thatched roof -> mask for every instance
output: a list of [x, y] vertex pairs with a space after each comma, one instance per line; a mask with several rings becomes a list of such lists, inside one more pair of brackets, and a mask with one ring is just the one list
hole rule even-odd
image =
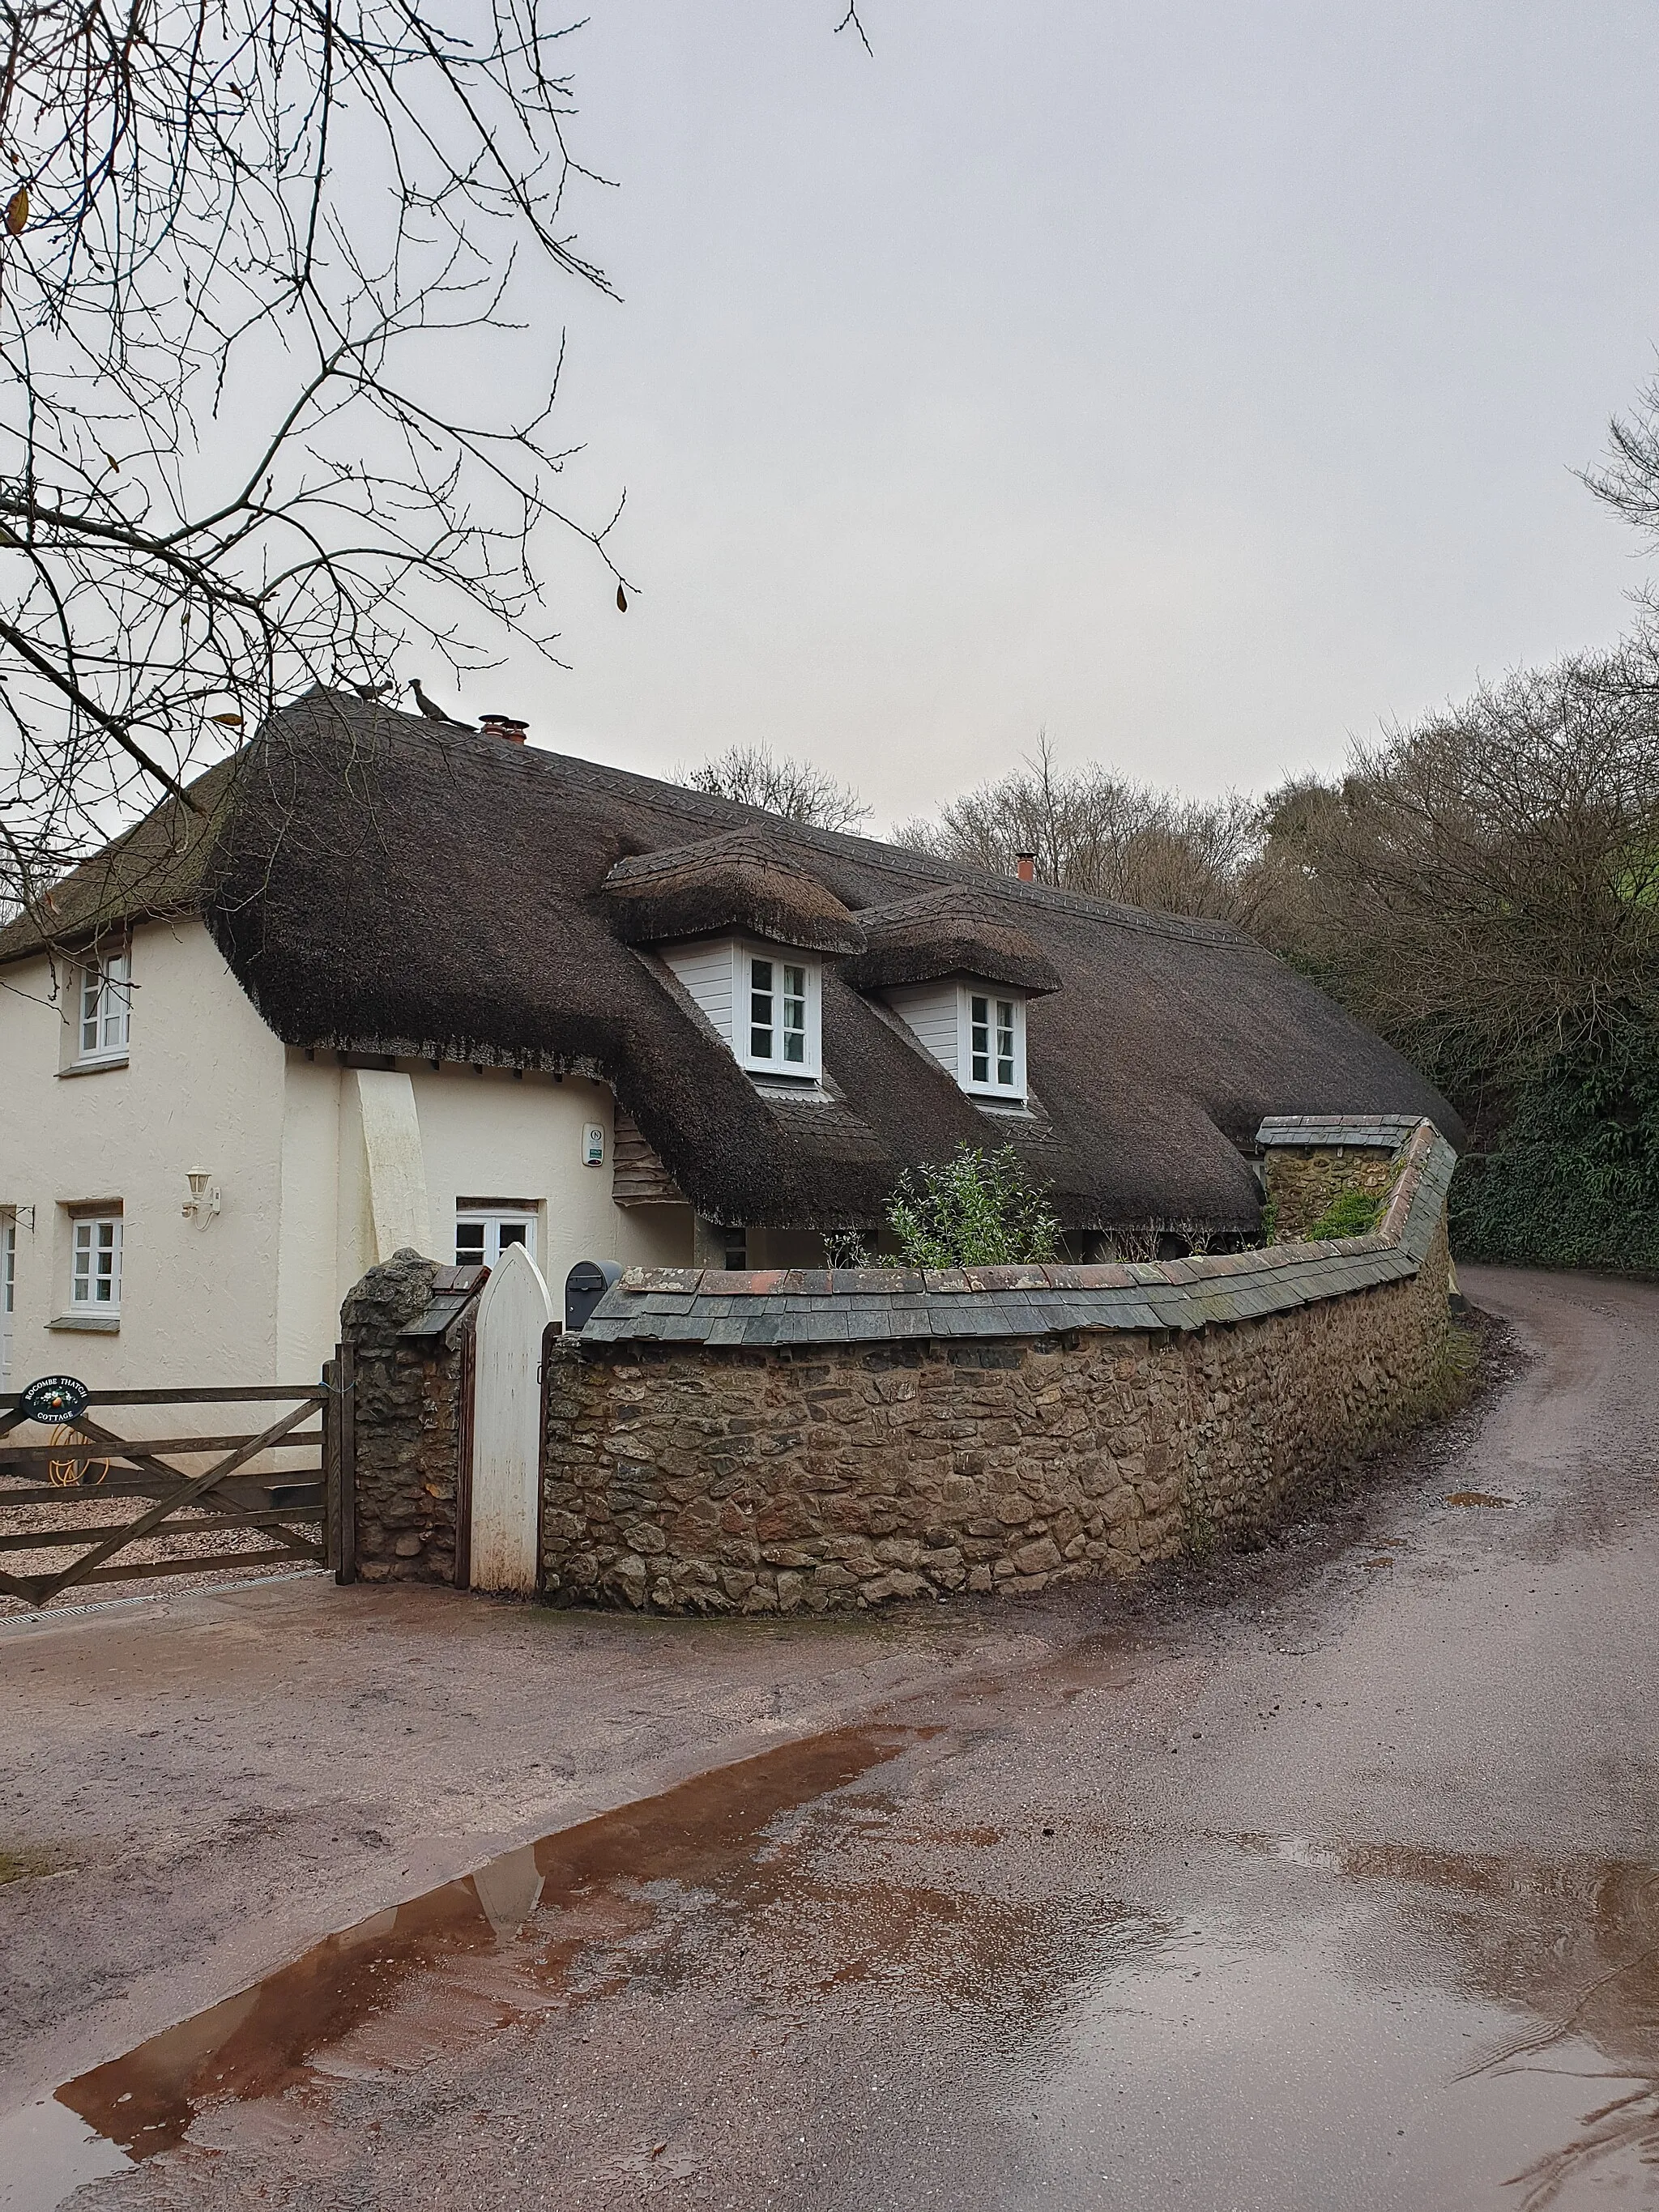
[[847, 970], [848, 980], [861, 991], [877, 990], [961, 975], [975, 975], [1040, 995], [1060, 988], [1056, 964], [1028, 933], [992, 911], [978, 887], [951, 886], [868, 910], [861, 915], [867, 949]]
[[825, 953], [843, 954], [862, 951], [866, 938], [859, 922], [833, 893], [756, 830], [741, 830], [621, 860], [607, 873], [604, 888], [618, 935], [630, 944], [656, 943], [737, 930]]
[[[1261, 1202], [1249, 1158], [1264, 1115], [1365, 1111], [1429, 1115], [1456, 1143], [1462, 1133], [1450, 1109], [1405, 1061], [1297, 974], [1238, 933], [981, 877], [871, 839], [807, 830], [713, 797], [320, 691], [276, 715], [242, 756], [206, 869], [193, 842], [185, 846], [172, 896], [202, 912], [241, 985], [272, 1029], [290, 1045], [587, 1071], [605, 1078], [693, 1205], [723, 1221], [824, 1225], [877, 1218], [899, 1171], [971, 1145], [1016, 1143], [1073, 1226], [1162, 1221], [1253, 1227]], [[855, 916], [945, 890], [1040, 951], [1060, 984], [1029, 1010], [1030, 1114], [976, 1106], [833, 958], [825, 963], [822, 999], [825, 1099], [775, 1097], [744, 1074], [649, 951], [626, 943], [607, 882], [618, 862], [719, 839], [737, 830]], [[65, 907], [111, 875], [102, 861], [61, 886]], [[18, 924], [0, 937], [0, 960], [34, 949], [33, 934]], [[142, 911], [161, 911], [170, 890], [152, 867]]]
[[138, 921], [177, 911], [198, 901], [204, 872], [217, 849], [216, 839], [233, 799], [242, 755], [220, 762], [188, 787], [196, 811], [169, 799], [45, 893], [38, 915], [25, 915], [0, 930], [0, 963], [49, 951], [80, 951]]

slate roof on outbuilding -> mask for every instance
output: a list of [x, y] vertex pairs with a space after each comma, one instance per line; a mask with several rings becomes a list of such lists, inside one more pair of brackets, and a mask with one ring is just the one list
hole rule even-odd
[[[211, 801], [204, 836], [171, 805], [58, 887], [59, 941], [95, 926], [133, 915], [191, 907], [202, 913], [241, 986], [275, 1032], [290, 1045], [590, 1073], [605, 1079], [691, 1204], [717, 1220], [819, 1226], [877, 1220], [899, 1171], [970, 1145], [1016, 1144], [1070, 1227], [1163, 1222], [1252, 1231], [1261, 1202], [1251, 1158], [1264, 1115], [1428, 1115], [1455, 1144], [1463, 1134], [1451, 1110], [1405, 1060], [1300, 975], [1238, 932], [993, 878], [867, 838], [805, 829], [732, 802], [320, 690], [275, 715], [243, 753], [194, 787]], [[832, 951], [823, 956], [823, 1093], [802, 1098], [750, 1080], [617, 912], [618, 864], [731, 839], [739, 876], [813, 884], [861, 932], [908, 901], [971, 909], [978, 929], [1033, 948], [1059, 985], [1028, 1009], [1029, 1111], [975, 1104]], [[39, 950], [39, 933], [25, 921], [0, 933], [0, 962]], [[707, 855], [689, 870], [699, 896], [710, 883]]]

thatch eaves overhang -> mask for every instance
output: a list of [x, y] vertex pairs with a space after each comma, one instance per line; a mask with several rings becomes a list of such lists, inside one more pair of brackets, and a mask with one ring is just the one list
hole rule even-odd
[[757, 832], [743, 830], [623, 858], [611, 869], [602, 887], [617, 933], [624, 942], [645, 945], [738, 932], [791, 946], [839, 956], [860, 952], [866, 940], [860, 922], [835, 894]]
[[986, 902], [963, 889], [934, 890], [860, 913], [867, 949], [847, 967], [847, 980], [860, 990], [875, 991], [927, 982], [957, 975], [977, 977], [1036, 996], [1060, 989], [1061, 978], [1055, 963], [1026, 931], [986, 910]]
[[170, 798], [45, 891], [34, 911], [20, 915], [0, 930], [0, 965], [46, 954], [70, 954], [119, 939], [133, 924], [197, 908], [201, 901], [204, 875], [214, 860], [219, 834], [234, 802], [237, 777], [245, 755], [239, 752], [204, 771], [187, 787], [192, 807]]

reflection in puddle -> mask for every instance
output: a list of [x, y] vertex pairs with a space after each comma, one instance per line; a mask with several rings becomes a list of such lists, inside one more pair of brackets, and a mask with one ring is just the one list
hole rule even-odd
[[[1545, 2076], [1571, 2098], [1576, 2124], [1568, 2139], [1522, 2162], [1506, 2177], [1519, 2212], [1541, 2212], [1575, 2185], [1595, 2185], [1599, 2191], [1634, 2183], [1639, 2194], [1653, 2195], [1652, 2170], [1659, 2160], [1659, 1873], [1638, 1863], [1548, 1862], [1524, 1855], [1465, 1855], [1389, 1844], [1347, 1844], [1333, 1852], [1336, 1871], [1352, 1882], [1384, 1879], [1415, 1887], [1428, 1900], [1426, 1916], [1457, 1951], [1467, 1990], [1532, 2015], [1517, 2033], [1512, 2014], [1496, 2039], [1461, 2075], [1468, 2082], [1525, 2077], [1535, 2093]], [[1582, 2108], [1589, 2082], [1600, 2093], [1589, 2110]]]
[[[741, 1869], [750, 1881], [765, 1879], [763, 1831], [781, 1814], [844, 1786], [934, 1730], [854, 1728], [780, 1747], [553, 1835], [319, 1942], [291, 1966], [62, 2087], [56, 2100], [102, 2138], [101, 2163], [73, 2170], [71, 2185], [109, 2168], [109, 2145], [137, 2160], [182, 2142], [204, 2102], [271, 2097], [310, 2072], [332, 2074], [416, 2066], [429, 2054], [561, 2002], [568, 1963], [586, 1942], [629, 1924], [629, 1898], [643, 1885], [670, 1881], [694, 1888]], [[60, 2201], [40, 2190], [48, 2166], [37, 2164], [32, 2204]]]
[[77, 2115], [54, 2100], [45, 2099], [0, 2118], [0, 2212], [41, 2212], [59, 2203], [80, 2186], [129, 2166], [122, 2150], [92, 2129]]
[[[556, 1834], [325, 1941], [267, 1980], [67, 2085], [22, 2150], [33, 2209], [119, 2161], [188, 2142], [185, 2157], [219, 2161], [216, 2203], [294, 2179], [296, 2203], [331, 2201], [342, 2143], [361, 2144], [367, 2085], [383, 2082], [380, 2111], [420, 2112], [375, 2202], [410, 2202], [406, 2179], [441, 2150], [460, 2084], [502, 2027], [559, 2011], [559, 2034], [534, 2047], [538, 2081], [556, 2056], [562, 2115], [535, 2188], [511, 2176], [499, 2201], [609, 2203], [716, 2175], [726, 2199], [734, 2132], [758, 2112], [769, 2147], [826, 2142], [839, 2176], [884, 2178], [883, 2203], [1099, 2208], [1394, 2212], [1535, 2212], [1649, 2199], [1659, 2153], [1659, 1881], [1650, 1869], [1278, 1834], [1132, 1831], [1105, 1801], [958, 1791], [963, 1742], [986, 1727], [977, 1692], [940, 1727], [851, 1729], [781, 1748]], [[1029, 1679], [1021, 1717], [1064, 1711], [1080, 1679], [1117, 1684], [1129, 1655], [1108, 1639]], [[848, 2061], [871, 2054], [891, 2132], [878, 2136]], [[767, 2167], [765, 2185], [732, 2201], [830, 2201]], [[952, 2083], [961, 2087], [957, 2166], [947, 2169]], [[890, 1762], [933, 1737], [926, 1761]], [[179, 2168], [150, 2170], [164, 2197]]]
[[1066, 2056], [1030, 2097], [1031, 2140], [1021, 2147], [1000, 2205], [1110, 2203], [1113, 2212], [1164, 2212], [1174, 2204], [1263, 2212], [1541, 2212], [1547, 2205], [1591, 2202], [1589, 2185], [1565, 2194], [1557, 2173], [1589, 2185], [1588, 2155], [1601, 2160], [1595, 2184], [1643, 2200], [1641, 2151], [1625, 2140], [1596, 2148], [1586, 2107], [1649, 2096], [1648, 2084], [1610, 2067], [1587, 2039], [1564, 2038], [1546, 2066], [1463, 2072], [1471, 2049], [1514, 2027], [1514, 2011], [1424, 1982], [1376, 1983], [1353, 1972], [1338, 1928], [1317, 1923], [1285, 1932], [1267, 1949], [1246, 1923], [1188, 1930], [1136, 1965], [1108, 1960], [1099, 1986], [1078, 2010]]
[[[1125, 2207], [1176, 2201], [1267, 2206], [1510, 2206], [1514, 2211], [1659, 2199], [1659, 1875], [1648, 1866], [1453, 1852], [1292, 1835], [1243, 1835], [1245, 1860], [1228, 1869], [1224, 1838], [1213, 1890], [1227, 1905], [1211, 1926], [1188, 1925], [1131, 1972], [1108, 1956], [1089, 1979], [1064, 2062], [1049, 2077], [1048, 2122], [1067, 2142], [1068, 2181], [1097, 2155], [1131, 2178], [1117, 2201]], [[1251, 1861], [1293, 1869], [1287, 1891], [1249, 1873]], [[1293, 1881], [1303, 1873], [1335, 1878], [1316, 1887]]]

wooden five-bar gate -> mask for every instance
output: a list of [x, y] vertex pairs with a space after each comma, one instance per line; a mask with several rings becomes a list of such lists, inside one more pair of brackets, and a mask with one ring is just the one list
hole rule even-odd
[[[4, 1442], [26, 1420], [18, 1394], [0, 1396], [0, 1592], [38, 1607], [71, 1587], [262, 1565], [338, 1564], [338, 1474], [343, 1445], [341, 1362], [336, 1362], [319, 1385], [92, 1391], [80, 1416], [58, 1425], [51, 1441]], [[104, 1517], [76, 1525], [35, 1525], [38, 1515], [14, 1513], [14, 1508], [100, 1504], [105, 1501], [149, 1501], [129, 1518]], [[169, 1409], [234, 1408], [226, 1425], [246, 1424], [234, 1433], [184, 1434], [200, 1411], [168, 1422]], [[27, 1555], [73, 1547], [79, 1556], [38, 1573], [11, 1571]], [[245, 1550], [202, 1541], [233, 1531], [257, 1540]], [[162, 1557], [133, 1557], [130, 1547], [161, 1542], [168, 1547]], [[106, 1425], [100, 1413], [117, 1407], [127, 1412], [119, 1429]]]

